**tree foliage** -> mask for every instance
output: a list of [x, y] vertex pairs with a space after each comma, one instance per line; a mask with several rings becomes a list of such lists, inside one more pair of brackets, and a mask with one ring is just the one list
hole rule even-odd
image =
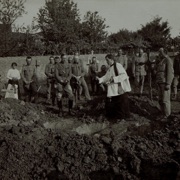
[[118, 45], [119, 46], [123, 45], [124, 44], [131, 42], [129, 41], [133, 41], [138, 38], [140, 37], [138, 36], [137, 32], [130, 31], [126, 29], [122, 29], [120, 30], [116, 33], [114, 33], [109, 36], [109, 40], [113, 43]]
[[168, 21], [163, 21], [162, 23], [162, 18], [160, 17], [155, 17], [153, 20], [147, 23], [145, 24], [147, 25], [142, 25], [142, 27], [138, 32], [144, 39], [145, 40], [151, 43], [151, 47], [156, 50], [161, 47], [165, 45], [168, 38], [169, 40], [170, 36], [170, 32], [171, 28], [170, 29]]
[[136, 31], [134, 32], [135, 31], [130, 31], [126, 29], [121, 29], [116, 33], [114, 33], [109, 36], [108, 39], [112, 47], [114, 47], [114, 49], [122, 48], [127, 49], [134, 48], [145, 47], [147, 46], [147, 42], [144, 41], [141, 35], [139, 35]]
[[24, 4], [26, 0], [0, 0], [0, 22], [3, 24], [8, 24], [12, 25], [14, 23], [16, 19], [20, 17], [25, 13], [26, 13], [25, 9]]
[[70, 0], [53, 0], [51, 1], [46, 1], [45, 6], [40, 9], [38, 15], [37, 19], [36, 19], [38, 23], [38, 27], [42, 32], [47, 45], [52, 44], [53, 44], [54, 48], [56, 52], [54, 53], [58, 53], [63, 50], [68, 50], [66, 49], [70, 46], [68, 45], [76, 43], [79, 38], [79, 33], [78, 35], [79, 29], [80, 20], [79, 15], [79, 11], [77, 8], [77, 4]]
[[106, 20], [99, 15], [97, 11], [94, 12], [88, 11], [84, 17], [84, 20], [82, 24], [82, 33], [83, 37], [86, 37], [85, 41], [89, 43], [92, 47], [96, 46], [97, 44], [105, 40], [107, 36], [107, 33], [106, 28], [108, 28], [108, 27], [105, 23]]
[[[21, 17], [24, 13], [26, 13], [25, 9], [24, 4], [26, 0], [0, 0], [0, 23], [1, 21], [0, 28], [0, 56], [6, 56], [8, 55], [17, 47], [18, 43], [17, 37], [19, 37], [20, 36], [16, 36], [16, 41], [14, 41], [12, 30], [14, 25], [15, 25], [14, 22], [15, 22], [17, 18]], [[15, 32], [17, 32], [16, 30]]]

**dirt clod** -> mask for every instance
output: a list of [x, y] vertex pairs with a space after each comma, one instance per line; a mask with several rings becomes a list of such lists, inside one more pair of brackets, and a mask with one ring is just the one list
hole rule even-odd
[[[132, 107], [138, 109], [132, 113], [132, 120], [127, 122], [125, 121], [116, 123], [110, 122], [100, 113], [98, 117], [95, 117], [95, 113], [103, 112], [103, 107], [96, 103], [97, 107], [91, 115], [85, 107], [78, 117], [68, 117], [64, 119], [59, 118], [58, 115], [48, 111], [48, 107], [41, 105], [37, 105], [29, 103], [23, 103], [19, 101], [6, 100], [0, 101], [0, 179], [24, 179], [28, 180], [37, 179], [57, 180], [68, 179], [82, 180], [109, 179], [130, 179], [134, 180], [143, 179], [176, 179], [180, 168], [180, 115], [174, 113], [168, 122], [157, 122], [153, 120], [155, 115], [153, 113], [158, 111], [156, 107], [146, 99], [141, 100], [131, 97]], [[95, 106], [95, 104], [89, 104], [90, 110], [92, 105]]]

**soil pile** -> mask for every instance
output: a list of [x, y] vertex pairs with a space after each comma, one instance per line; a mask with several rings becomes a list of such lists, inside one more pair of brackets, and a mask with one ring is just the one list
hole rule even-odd
[[[138, 122], [137, 118], [141, 118], [148, 123], [140, 124], [129, 122], [126, 132], [122, 134], [118, 133], [121, 123], [113, 124], [110, 122], [106, 128], [101, 131], [87, 135], [88, 134], [80, 134], [67, 128], [66, 130], [48, 129], [44, 127], [44, 123], [62, 121], [57, 115], [47, 111], [48, 107], [12, 100], [3, 100], [0, 105], [0, 179], [45, 179], [49, 180], [62, 179], [92, 180], [101, 179], [105, 180], [116, 179], [176, 179], [179, 170], [180, 158], [180, 114], [173, 115], [169, 121], [165, 122], [154, 121], [154, 117], [150, 113], [157, 112], [157, 108], [145, 99], [131, 98], [131, 107], [139, 109], [132, 117], [132, 120]], [[74, 118], [74, 122], [81, 125], [86, 117], [93, 119], [85, 108], [80, 118]], [[107, 121], [104, 117], [98, 122]], [[90, 125], [93, 122], [87, 121]], [[69, 119], [65, 119], [68, 124]], [[98, 121], [97, 117], [94, 121]]]

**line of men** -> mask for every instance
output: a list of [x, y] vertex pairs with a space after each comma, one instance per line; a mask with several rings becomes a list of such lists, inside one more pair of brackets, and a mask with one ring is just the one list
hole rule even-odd
[[[51, 101], [51, 95], [52, 97], [52, 103], [54, 106], [55, 102], [55, 98], [57, 98], [57, 104], [59, 108], [59, 116], [61, 117], [63, 116], [62, 97], [64, 93], [66, 93], [68, 97], [68, 104], [69, 114], [74, 114], [73, 109], [72, 111], [74, 96], [72, 86], [70, 83], [72, 78], [75, 78], [79, 84], [80, 89], [80, 96], [81, 94], [82, 94], [82, 90], [84, 90], [85, 97], [87, 101], [91, 100], [88, 87], [84, 77], [85, 76], [85, 72], [80, 59], [78, 55], [75, 55], [72, 60], [71, 57], [67, 59], [67, 56], [64, 54], [62, 54], [61, 57], [55, 57], [55, 58], [51, 56], [49, 64], [47, 64], [45, 69], [45, 73], [47, 77], [47, 82], [48, 90], [47, 101]], [[79, 99], [81, 98], [80, 97], [79, 95]], [[55, 63], [52, 62], [55, 61]]]
[[[53, 58], [52, 55], [49, 59], [50, 61], [45, 70], [45, 74], [47, 75], [48, 93], [48, 100], [52, 99], [52, 103], [55, 104], [55, 98], [57, 98], [57, 102], [59, 109], [59, 116], [63, 116], [62, 97], [65, 92], [68, 97], [69, 114], [74, 114], [73, 110], [73, 104], [74, 96], [72, 88], [72, 84], [70, 84], [72, 78], [76, 79], [82, 88], [81, 89], [81, 93], [84, 88], [84, 93], [87, 101], [91, 100], [88, 87], [86, 82], [84, 78], [85, 73], [79, 55], [75, 55], [72, 60], [71, 56], [67, 61], [67, 56], [63, 53], [61, 57], [57, 57]], [[116, 57], [110, 54], [105, 57], [107, 63], [109, 67], [99, 78], [96, 72], [93, 76], [98, 83], [103, 86], [105, 85], [107, 88], [107, 96], [114, 104], [115, 114], [117, 114], [118, 118], [125, 118], [129, 117], [129, 112], [128, 97], [127, 92], [131, 91], [130, 83], [129, 82], [129, 78], [126, 72], [127, 66], [127, 57], [120, 51]], [[163, 118], [167, 118], [171, 113], [171, 104], [170, 100], [171, 92], [171, 85], [173, 85], [174, 93], [175, 97], [177, 97], [177, 91], [178, 79], [180, 75], [180, 55], [177, 55], [174, 61], [174, 64], [163, 48], [161, 48], [157, 57], [155, 64], [156, 78], [156, 82], [158, 86], [159, 98], [159, 102], [162, 112]], [[27, 57], [26, 62], [27, 64], [22, 67], [21, 77], [23, 81], [23, 88], [24, 86], [26, 100], [31, 102], [35, 100], [39, 87], [37, 76], [36, 67], [31, 65], [32, 59], [31, 57]], [[147, 55], [146, 55], [141, 48], [140, 51], [139, 56], [136, 57], [133, 62], [134, 64], [133, 68], [135, 73], [136, 80], [141, 83], [140, 90], [141, 94], [143, 90], [142, 85], [144, 86], [144, 81], [146, 74]], [[11, 70], [11, 75], [7, 75], [12, 78], [10, 78], [8, 83], [11, 84], [15, 80], [20, 78], [18, 77], [14, 77], [18, 74]], [[12, 68], [16, 68], [17, 64], [13, 64]], [[92, 61], [95, 62], [95, 59]], [[94, 65], [89, 67], [96, 66]]]
[[[152, 69], [155, 76], [156, 83], [158, 87], [158, 91], [159, 103], [162, 114], [159, 119], [166, 119], [170, 116], [171, 112], [171, 87], [173, 89], [173, 93], [172, 93], [174, 97], [172, 99], [177, 100], [177, 87], [179, 82], [180, 74], [180, 54], [176, 55], [174, 59], [174, 61], [168, 56], [168, 52], [163, 48], [159, 48], [159, 53], [154, 61], [150, 61], [146, 53], [144, 53], [143, 49], [139, 48], [139, 54], [135, 56], [133, 56], [132, 65], [132, 69], [133, 77], [135, 77], [136, 86], [139, 88], [139, 92], [140, 96], [143, 94], [145, 78], [148, 71], [149, 73]], [[122, 50], [119, 51], [121, 52], [117, 55], [116, 59], [117, 58], [116, 62], [119, 62], [126, 70], [127, 68], [127, 59], [126, 55], [120, 55], [122, 54]], [[120, 56], [121, 58], [118, 57]]]
[[[171, 84], [173, 87], [175, 99], [177, 96], [177, 89], [178, 81], [180, 70], [180, 66], [179, 55], [175, 57], [174, 64], [169, 56], [168, 56], [166, 51], [162, 48], [161, 48], [157, 57], [156, 61], [151, 64], [155, 66], [154, 70], [156, 75], [156, 82], [158, 86], [159, 103], [162, 113], [161, 119], [165, 119], [170, 116], [171, 112], [171, 104], [170, 100], [171, 96]], [[148, 60], [147, 54], [143, 52], [143, 49], [140, 49], [139, 53], [140, 54], [133, 59], [132, 68], [133, 76], [135, 76], [135, 79], [139, 86], [140, 94], [144, 93], [143, 92], [145, 77], [147, 74], [147, 70], [146, 68]], [[109, 70], [105, 71], [101, 78], [106, 76], [111, 68], [112, 65], [117, 64], [121, 64], [126, 73], [128, 65], [128, 61], [127, 56], [123, 54], [122, 50], [120, 49], [116, 57], [112, 56], [106, 56], [106, 61], [109, 66]], [[123, 111], [123, 114], [128, 114], [128, 107], [127, 96], [125, 99], [119, 98], [122, 100], [117, 100], [123, 93], [118, 94], [116, 91], [116, 94], [107, 92], [108, 96], [109, 97], [114, 97], [111, 99], [115, 99], [115, 103], [114, 110], [116, 106], [119, 110]], [[104, 87], [102, 81], [100, 84], [97, 75], [98, 70], [95, 57], [93, 57], [91, 66], [89, 67], [90, 71], [92, 90], [94, 93], [94, 82], [97, 82]], [[77, 66], [76, 56], [73, 58], [74, 62], [69, 64], [71, 71], [71, 77], [79, 78], [84, 76], [82, 69], [83, 69], [81, 64]], [[85, 81], [83, 77], [82, 84], [85, 90], [85, 96], [90, 100], [89, 90]], [[107, 90], [108, 92], [109, 85], [112, 84], [111, 80], [106, 82]], [[62, 102], [59, 99], [59, 104], [60, 112], [62, 107]], [[61, 59], [63, 63], [63, 56], [65, 56], [64, 59], [66, 59], [66, 55], [62, 55]], [[58, 78], [57, 70], [55, 71], [55, 77]], [[128, 81], [128, 75], [124, 80]], [[114, 76], [118, 76], [117, 73], [114, 73]], [[129, 87], [128, 91], [123, 92], [129, 92], [131, 88]], [[120, 82], [116, 82], [116, 84], [120, 85]], [[73, 99], [71, 95], [68, 99]], [[123, 103], [126, 107], [121, 107]], [[69, 109], [73, 108], [70, 104]], [[70, 78], [66, 81], [70, 82]], [[114, 91], [111, 86], [112, 93]], [[117, 106], [117, 101], [120, 104]], [[112, 60], [111, 64], [108, 62]], [[76, 74], [74, 70], [74, 67], [76, 70]], [[61, 100], [62, 95], [59, 96]], [[121, 118], [123, 117], [121, 111]], [[63, 70], [59, 70], [58, 72], [60, 72]], [[80, 67], [80, 71], [77, 71], [79, 69]], [[70, 94], [72, 95], [72, 90]], [[119, 85], [118, 88], [119, 91]]]

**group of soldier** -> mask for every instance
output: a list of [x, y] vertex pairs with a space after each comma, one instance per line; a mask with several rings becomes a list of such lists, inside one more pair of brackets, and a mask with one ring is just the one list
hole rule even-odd
[[[179, 81], [180, 73], [180, 55], [179, 53], [175, 56], [174, 61], [168, 56], [168, 52], [163, 48], [160, 48], [157, 56], [152, 60], [148, 57], [147, 53], [143, 53], [145, 52], [140, 47], [138, 55], [133, 56], [132, 63], [132, 73], [134, 78], [135, 76], [135, 88], [138, 87], [139, 89], [139, 96], [141, 97], [143, 93], [144, 88], [144, 84], [146, 75], [150, 75], [148, 74], [150, 73], [156, 76], [153, 80], [155, 80], [157, 87], [159, 103], [162, 114], [161, 115], [158, 119], [166, 119], [171, 115], [171, 96], [172, 98], [173, 100], [177, 100], [177, 89]], [[123, 66], [126, 70], [127, 68], [127, 58], [126, 56], [120, 60], [119, 61]], [[171, 88], [173, 90], [172, 97], [171, 94]], [[151, 76], [148, 80], [152, 80]]]
[[[108, 116], [114, 116], [118, 118], [128, 119], [130, 117], [128, 97], [128, 94], [131, 90], [128, 73], [126, 72], [129, 67], [128, 57], [123, 52], [121, 48], [116, 55], [109, 54], [105, 57], [107, 64], [102, 65], [99, 72], [97, 60], [95, 56], [93, 56], [89, 64], [89, 77], [92, 91], [92, 95], [96, 94], [98, 89], [102, 92], [107, 94], [106, 105], [106, 111]], [[89, 89], [85, 77], [85, 72], [82, 61], [78, 53], [77, 52], [74, 56], [70, 57], [65, 54], [58, 56], [50, 56], [49, 61], [45, 68], [45, 74], [47, 77], [47, 103], [57, 104], [59, 111], [59, 116], [63, 117], [63, 107], [62, 98], [66, 95], [68, 99], [68, 111], [71, 115], [75, 113], [73, 110], [73, 106], [75, 98], [81, 100], [82, 91], [84, 93], [85, 99], [88, 103], [91, 99]], [[145, 78], [150, 67], [153, 71], [155, 75], [159, 99], [159, 102], [162, 113], [161, 119], [165, 119], [169, 117], [171, 113], [171, 88], [173, 87], [175, 100], [177, 97], [177, 91], [178, 79], [180, 75], [180, 55], [178, 54], [175, 58], [173, 63], [172, 59], [168, 56], [166, 51], [163, 48], [159, 49], [159, 53], [155, 60], [156, 61], [150, 61], [147, 54], [140, 47], [138, 54], [132, 56], [132, 64], [131, 66], [132, 74], [135, 78], [136, 86], [139, 92], [139, 96], [143, 95]], [[39, 88], [36, 71], [36, 67], [31, 65], [32, 59], [31, 57], [27, 57], [26, 62], [27, 64], [22, 67], [21, 76], [25, 93], [25, 100], [32, 102], [36, 100], [36, 96]], [[9, 84], [12, 84], [15, 88], [18, 83], [20, 76], [17, 72], [16, 68], [17, 64], [14, 63], [11, 70], [8, 74]]]
[[53, 106], [55, 103], [55, 99], [57, 100], [57, 104], [59, 108], [59, 116], [63, 116], [62, 103], [62, 98], [64, 94], [66, 94], [68, 98], [68, 104], [69, 114], [73, 114], [72, 107], [73, 109], [74, 91], [72, 90], [77, 90], [78, 88], [78, 99], [80, 100], [82, 92], [83, 89], [84, 91], [85, 97], [87, 101], [90, 101], [91, 99], [88, 87], [84, 77], [85, 76], [85, 72], [78, 54], [74, 55], [75, 56], [73, 58], [69, 57], [68, 59], [66, 54], [62, 54], [59, 58], [59, 56], [54, 57], [52, 56], [49, 58], [50, 62], [46, 65], [45, 69], [45, 73], [47, 77], [47, 85], [48, 89], [47, 98], [47, 102], [50, 102], [52, 97], [52, 102]]

